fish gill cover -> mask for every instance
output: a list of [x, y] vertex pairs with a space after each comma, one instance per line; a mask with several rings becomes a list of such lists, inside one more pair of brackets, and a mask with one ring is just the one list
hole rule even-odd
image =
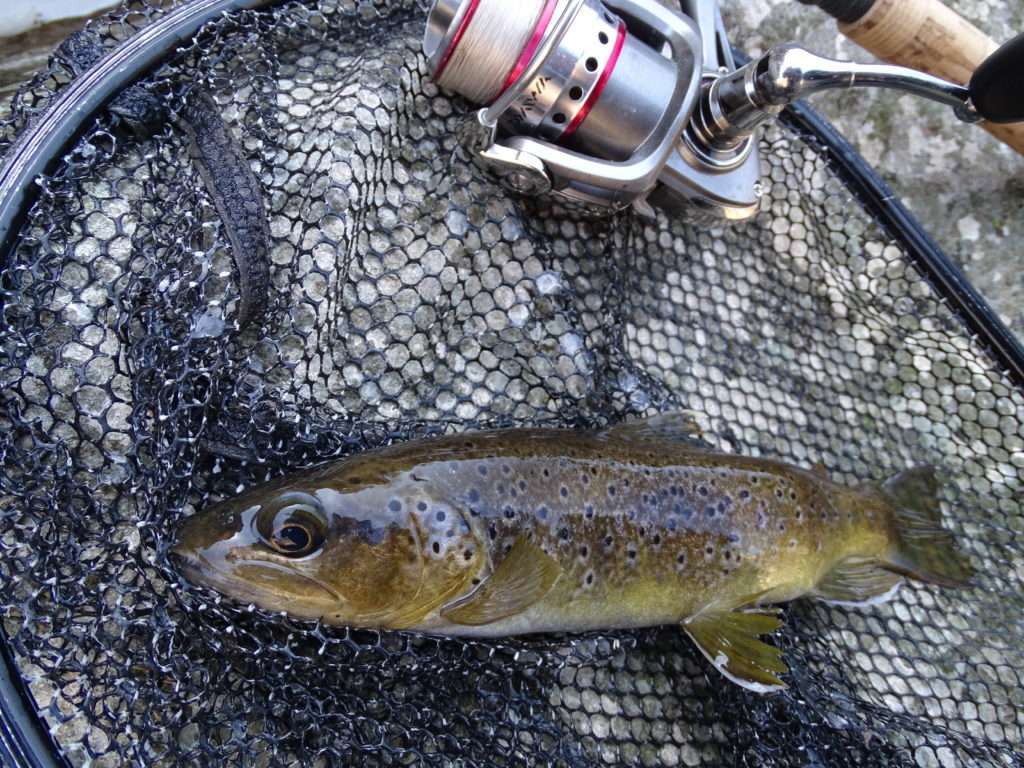
[[[1023, 395], [833, 171], [814, 139], [776, 126], [763, 139], [765, 202], [756, 222], [710, 232], [662, 216], [652, 223], [629, 213], [593, 221], [541, 201], [513, 199], [472, 164], [455, 137], [467, 107], [437, 92], [418, 48], [426, 7], [412, 2], [321, 0], [220, 17], [146, 82], [175, 115], [187, 115], [189, 94], [207, 93], [262, 188], [269, 229], [270, 286], [261, 317], [234, 332], [240, 299], [230, 217], [179, 120], [136, 133], [115, 110], [99, 118], [44, 182], [13, 257], [1, 268], [0, 589], [4, 633], [40, 716], [71, 765], [831, 765], [1023, 765], [1024, 699]], [[675, 627], [634, 632], [482, 641], [324, 628], [240, 608], [181, 582], [166, 557], [180, 520], [271, 475], [396, 440], [487, 426], [530, 425], [592, 426], [681, 407], [696, 412], [716, 448], [824, 467], [841, 482], [879, 481], [912, 464], [936, 464], [943, 479], [941, 512], [978, 574], [973, 588], [954, 591], [909, 584], [889, 603], [860, 610], [801, 601], [786, 607], [779, 643], [790, 668], [788, 691], [766, 698], [723, 683]], [[17, 96], [0, 131], [1, 151], [75, 72], [57, 59]], [[173, 5], [144, 0], [92, 24], [106, 46], [151, 22]]]

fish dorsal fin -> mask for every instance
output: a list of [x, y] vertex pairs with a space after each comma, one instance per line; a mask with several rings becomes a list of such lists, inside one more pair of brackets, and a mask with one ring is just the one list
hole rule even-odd
[[699, 447], [709, 447], [708, 443], [702, 439], [703, 432], [692, 414], [684, 410], [659, 414], [643, 419], [623, 422], [600, 431], [600, 435], [633, 442], [676, 441]]
[[773, 632], [783, 625], [777, 615], [761, 610], [744, 611], [726, 608], [708, 607], [683, 622], [683, 628], [711, 664], [727, 678], [745, 688], [761, 693], [778, 691], [788, 687], [777, 676], [788, 671], [779, 649], [760, 640], [759, 636]]
[[490, 576], [472, 593], [444, 607], [441, 611], [442, 618], [457, 624], [476, 626], [489, 624], [520, 613], [540, 600], [551, 588], [561, 573], [561, 568], [554, 559], [521, 534]]
[[895, 589], [903, 580], [900, 575], [884, 569], [875, 558], [851, 556], [840, 561], [822, 579], [811, 595], [828, 602], [849, 605], [861, 605], [882, 602], [893, 594]]

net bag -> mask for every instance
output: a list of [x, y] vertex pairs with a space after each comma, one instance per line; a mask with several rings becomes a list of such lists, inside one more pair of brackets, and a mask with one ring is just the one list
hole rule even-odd
[[[763, 135], [763, 212], [747, 225], [711, 231], [664, 215], [652, 222], [629, 212], [597, 220], [546, 200], [513, 198], [473, 163], [456, 138], [468, 108], [430, 83], [420, 45], [426, 6], [402, 0], [318, 0], [220, 15], [135, 88], [134, 97], [161, 106], [149, 123], [124, 99], [105, 110], [39, 182], [34, 205], [0, 268], [0, 604], [6, 672], [0, 753], [25, 765], [452, 766], [1002, 766], [1024, 765], [1024, 546], [1024, 393], [993, 321], [920, 234], [823, 125], [800, 109]], [[591, 427], [674, 408], [694, 411], [717, 448], [826, 468], [841, 483], [879, 480], [915, 463], [941, 468], [943, 515], [979, 576], [970, 589], [954, 591], [909, 584], [888, 604], [858, 610], [800, 600], [785, 607], [786, 628], [777, 638], [790, 668], [787, 692], [762, 697], [723, 682], [677, 628], [483, 641], [328, 628], [265, 614], [184, 584], [166, 558], [178, 522], [239, 489], [300, 467], [402, 439], [495, 426]], [[246, 218], [226, 195], [232, 169], [195, 152], [195, 103], [206, 98], [226, 128], [218, 145], [249, 168], [263, 200], [268, 250], [238, 237]], [[8, 149], [79, 72], [59, 55], [15, 99], [0, 129], [0, 151]], [[89, 27], [107, 48], [173, 12], [177, 4], [147, 0], [130, 3]], [[259, 313], [240, 328], [242, 271], [263, 258], [268, 272]]]

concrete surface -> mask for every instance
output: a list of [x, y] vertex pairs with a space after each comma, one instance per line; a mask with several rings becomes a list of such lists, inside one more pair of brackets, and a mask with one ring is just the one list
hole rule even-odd
[[[819, 95], [811, 101], [847, 137], [890, 184], [942, 248], [963, 267], [968, 276], [1020, 338], [1024, 330], [1024, 159], [979, 129], [961, 124], [947, 108], [910, 96], [871, 90]], [[790, 0], [722, 0], [723, 16], [736, 44], [754, 55], [775, 44], [792, 40], [801, 42], [817, 53], [865, 62], [874, 61], [874, 57], [839, 35], [834, 22], [823, 12]], [[944, 0], [999, 43], [1024, 30], [1024, 3], [1001, 0]]]

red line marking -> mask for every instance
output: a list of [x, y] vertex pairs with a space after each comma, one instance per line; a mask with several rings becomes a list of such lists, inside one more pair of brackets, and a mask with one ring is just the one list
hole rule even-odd
[[519, 58], [508, 75], [497, 97], [499, 97], [512, 86], [529, 64], [542, 41], [557, 6], [558, 0], [547, 0], [546, 4], [542, 10], [532, 35]]
[[596, 104], [613, 73], [623, 48], [626, 37], [626, 28], [624, 24], [620, 23], [614, 48], [603, 72], [593, 90], [583, 106], [559, 137], [559, 141], [567, 139], [577, 130], [589, 114], [592, 108]]
[[438, 65], [433, 75], [433, 79], [436, 81], [440, 80], [443, 72], [449, 63], [453, 54], [464, 35], [468, 26], [476, 12], [481, 0], [470, 0], [470, 4], [450, 45]]

